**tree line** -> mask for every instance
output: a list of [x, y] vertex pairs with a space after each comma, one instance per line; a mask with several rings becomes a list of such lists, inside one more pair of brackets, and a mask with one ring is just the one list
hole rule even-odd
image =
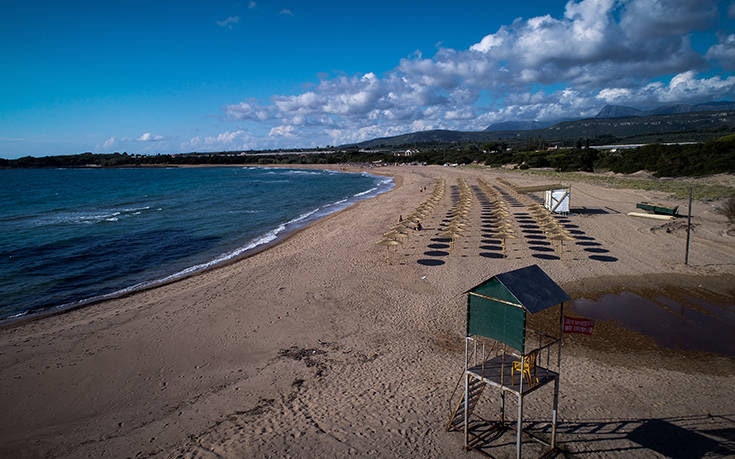
[[83, 154], [39, 157], [30, 156], [12, 160], [0, 159], [0, 168], [107, 167], [131, 167], [177, 165], [221, 165], [320, 164], [364, 163], [483, 164], [493, 166], [511, 165], [518, 168], [552, 168], [558, 171], [611, 171], [621, 173], [631, 173], [641, 170], [647, 170], [658, 176], [674, 177], [685, 176], [697, 176], [735, 172], [735, 134], [703, 143], [679, 145], [652, 144], [632, 149], [620, 150], [597, 150], [581, 139], [571, 148], [550, 149], [541, 143], [529, 142], [527, 148], [516, 151], [503, 142], [479, 144], [471, 143], [446, 145], [436, 144], [421, 147], [411, 146], [412, 152], [409, 156], [396, 154], [406, 150], [365, 151], [357, 148], [308, 153], [254, 152], [247, 154], [229, 152], [145, 155], [131, 155], [127, 153], [97, 154], [88, 152]]

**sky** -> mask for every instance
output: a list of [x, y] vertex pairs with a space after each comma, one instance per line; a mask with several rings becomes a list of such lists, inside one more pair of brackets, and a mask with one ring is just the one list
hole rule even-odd
[[594, 116], [608, 103], [649, 109], [668, 104], [735, 100], [735, 0], [585, 0], [557, 1], [401, 0], [360, 2], [323, 0], [161, 1], [5, 0], [0, 9], [0, 158], [94, 152], [144, 154], [324, 147], [430, 129], [479, 130], [502, 121], [531, 120], [547, 121]]

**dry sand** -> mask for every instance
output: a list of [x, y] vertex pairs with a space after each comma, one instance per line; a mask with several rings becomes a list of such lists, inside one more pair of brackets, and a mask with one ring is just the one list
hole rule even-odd
[[[271, 248], [241, 261], [165, 286], [49, 318], [0, 329], [0, 457], [303, 457], [380, 456], [455, 457], [464, 455], [462, 434], [445, 432], [450, 397], [464, 365], [465, 290], [494, 275], [536, 263], [573, 297], [595, 298], [606, 292], [630, 290], [649, 295], [677, 286], [676, 292], [705, 298], [734, 312], [735, 240], [727, 232], [726, 219], [715, 212], [715, 203], [696, 202], [690, 265], [684, 265], [685, 231], [651, 231], [663, 222], [626, 216], [642, 200], [687, 206], [663, 194], [572, 183], [572, 208], [584, 211], [569, 218], [596, 246], [598, 252], [587, 252], [582, 245], [566, 242], [561, 260], [537, 258], [524, 238], [508, 241], [508, 258], [487, 258], [480, 234], [480, 210], [476, 198], [470, 212], [471, 228], [447, 255], [429, 247], [452, 206], [452, 193], [461, 177], [472, 187], [480, 177], [495, 186], [499, 175], [520, 186], [549, 182], [539, 177], [495, 170], [415, 166], [379, 169], [395, 177], [396, 189], [320, 221]], [[594, 334], [565, 336], [561, 381], [558, 444], [563, 455], [648, 457], [665, 454], [735, 456], [735, 357], [662, 348], [649, 338], [607, 322], [597, 322]], [[423, 231], [411, 235], [386, 264], [384, 247], [375, 245], [380, 236], [427, 198], [441, 177], [448, 187], [439, 205], [423, 222]], [[526, 416], [541, 433], [549, 431], [549, 391], [528, 398]], [[496, 457], [515, 456], [514, 437], [510, 433], [495, 442], [489, 452]], [[482, 401], [491, 412], [498, 397]], [[527, 454], [540, 452], [529, 444]]]

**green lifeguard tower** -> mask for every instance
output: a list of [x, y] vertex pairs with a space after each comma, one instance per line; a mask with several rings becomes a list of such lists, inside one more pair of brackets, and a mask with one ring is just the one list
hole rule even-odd
[[[492, 438], [500, 436], [508, 429], [516, 429], [516, 456], [520, 459], [522, 446], [521, 437], [522, 433], [554, 450], [556, 446], [556, 433], [563, 324], [563, 306], [570, 298], [538, 265], [531, 266], [496, 275], [467, 291], [467, 326], [465, 344], [465, 370], [455, 390], [455, 394], [464, 380], [464, 396], [454, 405], [447, 427], [448, 431], [465, 431], [465, 449], [480, 448]], [[547, 441], [523, 430], [523, 414], [524, 398], [552, 382], [554, 386], [551, 425], [551, 439]], [[559, 304], [559, 333], [543, 333], [528, 328], [528, 315], [538, 313]], [[486, 387], [499, 390], [501, 403], [499, 421], [494, 421], [480, 418], [473, 413]], [[517, 397], [518, 412], [515, 425], [505, 417], [506, 394]]]

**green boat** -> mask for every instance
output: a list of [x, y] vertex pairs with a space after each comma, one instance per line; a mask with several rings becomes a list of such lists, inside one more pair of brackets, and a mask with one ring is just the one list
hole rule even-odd
[[642, 209], [655, 214], [664, 215], [677, 216], [678, 206], [671, 208], [645, 202], [641, 202], [636, 204], [636, 208]]

